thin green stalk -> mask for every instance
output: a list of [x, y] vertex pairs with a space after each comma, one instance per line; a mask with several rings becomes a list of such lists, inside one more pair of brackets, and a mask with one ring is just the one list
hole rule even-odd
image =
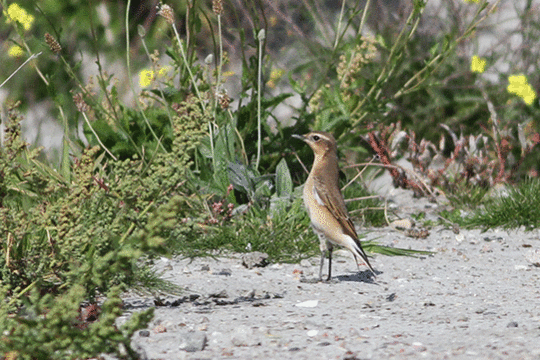
[[371, 0], [367, 0], [366, 5], [365, 3], [364, 10], [362, 16], [362, 17], [357, 33], [359, 35], [363, 34], [362, 33], [363, 28], [365, 24], [365, 22], [367, 18], [368, 9], [369, 9], [371, 2]]
[[343, 0], [340, 12], [340, 14], [336, 31], [335, 40], [333, 48], [334, 50], [337, 48], [339, 37], [340, 39], [340, 34], [343, 17], [346, 2], [347, 1]]
[[99, 137], [91, 125], [87, 116], [85, 112], [82, 112], [83, 117], [94, 135], [102, 148], [116, 161], [117, 161], [117, 159], [105, 146], [101, 141]]
[[259, 54], [258, 59], [258, 78], [257, 101], [257, 113], [258, 129], [257, 127], [258, 134], [257, 151], [257, 155], [255, 169], [258, 169], [262, 150], [262, 143], [261, 120], [261, 94], [262, 86], [261, 82], [262, 74], [262, 51], [263, 41], [265, 38], [265, 30], [261, 29], [258, 34], [259, 45], [258, 50]]
[[30, 61], [42, 54], [42, 52], [40, 52], [36, 54], [33, 54], [22, 64], [1, 84], [0, 83], [0, 88], [2, 88], [7, 81], [8, 81], [23, 67]]
[[[222, 32], [221, 21], [221, 15], [217, 14], [218, 26], [219, 51], [219, 55], [217, 73], [217, 77], [214, 98], [215, 99], [214, 106], [213, 116], [214, 122], [217, 117], [218, 97], [220, 92], [221, 74], [222, 76], [223, 54]], [[210, 142], [212, 154], [212, 160], [214, 164], [214, 169], [215, 167], [214, 144], [212, 123], [210, 121], [209, 125], [210, 137]]]
[[202, 97], [196, 82], [193, 74], [191, 70], [189, 62], [188, 62], [186, 54], [184, 50], [183, 45], [178, 32], [175, 25], [171, 24], [172, 27], [179, 45], [181, 55], [193, 85], [197, 96], [200, 101], [203, 110], [206, 110], [206, 108]]
[[223, 59], [223, 51], [222, 34], [221, 19], [221, 15], [217, 15], [218, 23], [218, 29], [219, 51], [219, 55], [217, 73], [217, 79], [215, 92], [214, 97], [215, 97], [214, 110], [214, 119], [216, 119], [216, 117], [218, 102], [219, 87], [220, 87], [222, 71]]

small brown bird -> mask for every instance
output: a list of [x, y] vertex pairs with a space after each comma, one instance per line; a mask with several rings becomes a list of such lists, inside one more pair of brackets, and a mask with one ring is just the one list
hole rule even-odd
[[358, 265], [358, 256], [362, 259], [374, 275], [375, 273], [365, 253], [362, 248], [353, 224], [349, 217], [339, 185], [339, 172], [336, 142], [332, 134], [324, 132], [311, 132], [305, 135], [293, 135], [293, 137], [303, 140], [311, 147], [315, 155], [313, 166], [304, 187], [303, 194], [304, 202], [311, 220], [311, 224], [320, 241], [321, 257], [319, 277], [321, 280], [325, 255], [329, 253], [329, 264], [327, 281], [331, 279], [331, 268], [333, 245], [340, 245], [351, 251]]

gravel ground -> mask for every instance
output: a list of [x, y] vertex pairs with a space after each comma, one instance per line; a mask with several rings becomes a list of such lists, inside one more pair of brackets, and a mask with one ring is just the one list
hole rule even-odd
[[[249, 269], [242, 265], [242, 254], [214, 259], [207, 258], [162, 260], [156, 265], [165, 271], [163, 276], [186, 289], [184, 296], [161, 299], [134, 297], [126, 297], [127, 318], [130, 313], [151, 306], [156, 306], [155, 318], [149, 328], [134, 334], [133, 345], [148, 359], [392, 359], [416, 358], [439, 359], [540, 359], [540, 269], [539, 232], [461, 230], [459, 234], [443, 227], [431, 229], [429, 237], [422, 239], [408, 237], [404, 233], [389, 227], [382, 229], [360, 230], [366, 237], [391, 246], [433, 251], [433, 255], [414, 258], [375, 255], [371, 262], [378, 274], [374, 279], [365, 266], [358, 271], [351, 254], [339, 250], [334, 259], [332, 282], [316, 282], [319, 258], [305, 260], [300, 264], [275, 264]], [[389, 197], [401, 215], [424, 209], [429, 213], [436, 207], [425, 200], [414, 200], [406, 191], [394, 191]]]

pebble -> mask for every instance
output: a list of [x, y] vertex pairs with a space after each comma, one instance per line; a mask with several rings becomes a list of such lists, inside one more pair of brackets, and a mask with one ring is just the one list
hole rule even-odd
[[310, 300], [306, 301], [295, 304], [296, 307], [312, 308], [317, 306], [318, 304], [318, 300]]
[[303, 259], [302, 261], [301, 259], [300, 266], [307, 268], [309, 268], [313, 266], [309, 260], [305, 259]]
[[182, 335], [179, 342], [180, 342], [179, 349], [188, 352], [193, 352], [202, 351], [206, 345], [207, 339], [206, 334], [202, 332], [187, 332]]
[[241, 346], [252, 346], [257, 345], [261, 343], [256, 340], [253, 335], [253, 331], [250, 327], [243, 325], [236, 327], [232, 334], [231, 341], [233, 345], [238, 347]]
[[269, 264], [268, 263], [268, 255], [265, 253], [254, 251], [256, 252], [253, 252], [242, 255], [242, 263], [246, 268], [251, 269], [255, 267], [264, 267]]

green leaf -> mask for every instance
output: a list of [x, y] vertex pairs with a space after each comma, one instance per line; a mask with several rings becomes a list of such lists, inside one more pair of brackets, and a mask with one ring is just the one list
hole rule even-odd
[[283, 158], [278, 164], [276, 170], [276, 191], [278, 197], [288, 197], [292, 195], [293, 189], [293, 184], [290, 172], [285, 158]]
[[369, 253], [377, 253], [388, 256], [407, 256], [428, 255], [432, 255], [433, 252], [421, 250], [417, 250], [398, 248], [390, 247], [379, 245], [373, 241], [363, 241], [362, 246], [365, 251]]

